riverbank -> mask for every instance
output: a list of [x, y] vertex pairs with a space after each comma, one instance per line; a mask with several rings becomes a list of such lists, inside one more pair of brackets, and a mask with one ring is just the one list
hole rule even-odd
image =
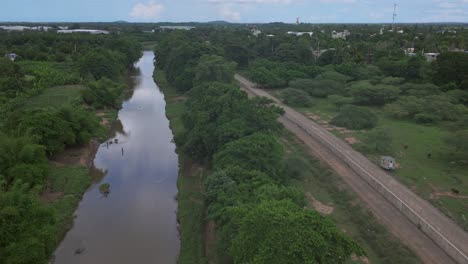
[[94, 160], [95, 167], [105, 171], [105, 176], [97, 180], [87, 189], [75, 213], [74, 224], [56, 250], [54, 254], [57, 263], [75, 264], [80, 263], [130, 263], [136, 259], [152, 263], [175, 263], [179, 250], [179, 243], [176, 214], [177, 204], [175, 198], [177, 191], [178, 158], [175, 152], [175, 144], [171, 141], [173, 137], [165, 111], [164, 97], [153, 79], [153, 52], [146, 51], [135, 66], [136, 70], [132, 76], [132, 83], [128, 90], [132, 92], [122, 103], [118, 115], [118, 119], [107, 144], [101, 144]]
[[[204, 198], [204, 184], [205, 176], [209, 174], [205, 167], [193, 163], [186, 157], [177, 150], [179, 157], [179, 175], [177, 183], [179, 192], [177, 196], [178, 206], [177, 215], [181, 244], [178, 262], [180, 264], [200, 264], [207, 263], [205, 255], [205, 222], [206, 206]], [[155, 81], [163, 92], [165, 96], [166, 104], [166, 114], [170, 122], [170, 126], [173, 132], [174, 136], [183, 132], [183, 126], [181, 120], [181, 116], [183, 112], [184, 104], [186, 97], [177, 93], [176, 90], [167, 83], [164, 73], [156, 68], [154, 74]]]
[[[419, 263], [418, 258], [406, 247], [380, 224], [375, 219], [365, 208], [361, 207], [359, 199], [346, 186], [337, 175], [325, 167], [309, 153], [301, 143], [287, 131], [283, 131], [280, 138], [283, 146], [286, 151], [286, 166], [291, 167], [291, 184], [303, 190], [306, 195], [309, 207], [331, 217], [339, 227], [359, 243], [367, 251], [367, 257], [351, 259], [348, 263], [395, 263]], [[207, 241], [206, 230], [207, 222], [199, 215], [205, 209], [196, 203], [198, 197], [203, 197], [203, 189], [198, 187], [203, 185], [203, 176], [189, 169], [182, 169], [179, 176], [179, 214], [182, 244], [180, 263], [200, 263], [200, 259], [209, 262], [206, 257], [200, 258], [205, 251], [200, 245], [209, 245], [204, 256], [210, 256], [213, 251], [209, 249], [214, 247], [211, 241]], [[183, 128], [180, 122], [180, 115], [183, 109], [184, 98], [165, 82], [163, 72], [155, 71], [155, 78], [166, 95], [167, 111], [174, 133], [179, 133]]]

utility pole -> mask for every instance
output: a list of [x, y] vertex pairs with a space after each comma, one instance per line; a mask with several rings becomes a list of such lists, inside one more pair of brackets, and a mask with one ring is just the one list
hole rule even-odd
[[395, 20], [397, 16], [396, 9], [397, 9], [397, 5], [395, 2], [394, 4], [393, 18], [392, 25], [392, 30], [394, 33], [395, 29]]

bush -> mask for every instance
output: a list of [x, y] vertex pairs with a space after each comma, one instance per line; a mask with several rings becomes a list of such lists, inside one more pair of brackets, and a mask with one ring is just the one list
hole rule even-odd
[[317, 80], [331, 80], [339, 82], [344, 84], [345, 83], [351, 79], [353, 79], [352, 78], [346, 75], [339, 73], [335, 71], [328, 71], [321, 74], [316, 77]]
[[397, 99], [400, 92], [399, 88], [395, 86], [387, 85], [379, 84], [381, 85], [373, 85], [367, 81], [361, 81], [355, 83], [350, 87], [349, 91], [351, 95], [355, 98], [356, 103], [366, 105], [383, 105], [389, 102], [391, 102]]
[[287, 104], [292, 106], [305, 107], [309, 107], [313, 105], [312, 100], [308, 94], [302, 90], [292, 88], [288, 88], [281, 91], [281, 97], [283, 98], [283, 102]]
[[389, 155], [392, 149], [391, 148], [393, 139], [387, 129], [381, 128], [377, 128], [368, 132], [365, 136], [363, 143], [358, 145], [359, 150], [364, 152], [371, 153], [379, 153]]
[[378, 117], [366, 108], [350, 105], [342, 107], [338, 115], [331, 120], [331, 124], [342, 127], [345, 127], [351, 129], [370, 129], [376, 126], [378, 121]]
[[97, 108], [102, 108], [106, 107], [117, 108], [121, 105], [121, 95], [124, 89], [124, 86], [107, 78], [102, 78], [97, 81], [89, 83], [88, 88], [82, 91], [82, 95], [84, 102]]
[[398, 85], [402, 84], [405, 80], [404, 78], [398, 77], [384, 77], [380, 82], [385, 85]]
[[354, 102], [354, 98], [350, 97], [346, 97], [338, 95], [332, 95], [328, 96], [328, 99], [338, 107], [341, 107], [348, 104], [353, 104]]
[[308, 92], [311, 96], [324, 98], [332, 94], [339, 94], [343, 93], [344, 84], [333, 80], [328, 80], [306, 79], [297, 79], [290, 82], [289, 85], [291, 88], [298, 89]]
[[414, 118], [417, 122], [424, 123], [432, 123], [438, 121], [440, 121], [440, 118], [437, 116], [433, 114], [427, 113], [419, 113], [415, 115]]

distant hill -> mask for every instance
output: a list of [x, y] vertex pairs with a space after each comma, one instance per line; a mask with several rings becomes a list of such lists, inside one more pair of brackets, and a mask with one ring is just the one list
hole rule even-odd
[[223, 25], [231, 24], [231, 23], [226, 21], [220, 20], [216, 21], [210, 21], [206, 23], [208, 24]]
[[119, 23], [121, 24], [126, 23], [130, 23], [128, 21], [120, 20], [119, 21], [115, 21], [111, 23]]

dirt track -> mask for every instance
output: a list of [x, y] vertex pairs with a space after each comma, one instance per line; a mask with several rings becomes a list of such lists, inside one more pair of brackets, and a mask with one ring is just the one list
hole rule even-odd
[[250, 95], [267, 97], [273, 100], [285, 110], [285, 115], [279, 118], [280, 122], [310, 148], [311, 152], [335, 170], [360, 197], [367, 205], [376, 217], [393, 233], [412, 249], [421, 259], [425, 263], [443, 264], [456, 263], [468, 264], [468, 234], [434, 207], [398, 182], [361, 154], [355, 151], [343, 141], [298, 112], [286, 106], [265, 91], [255, 88], [254, 84], [241, 76], [236, 75], [236, 79], [243, 89], [247, 91]]

